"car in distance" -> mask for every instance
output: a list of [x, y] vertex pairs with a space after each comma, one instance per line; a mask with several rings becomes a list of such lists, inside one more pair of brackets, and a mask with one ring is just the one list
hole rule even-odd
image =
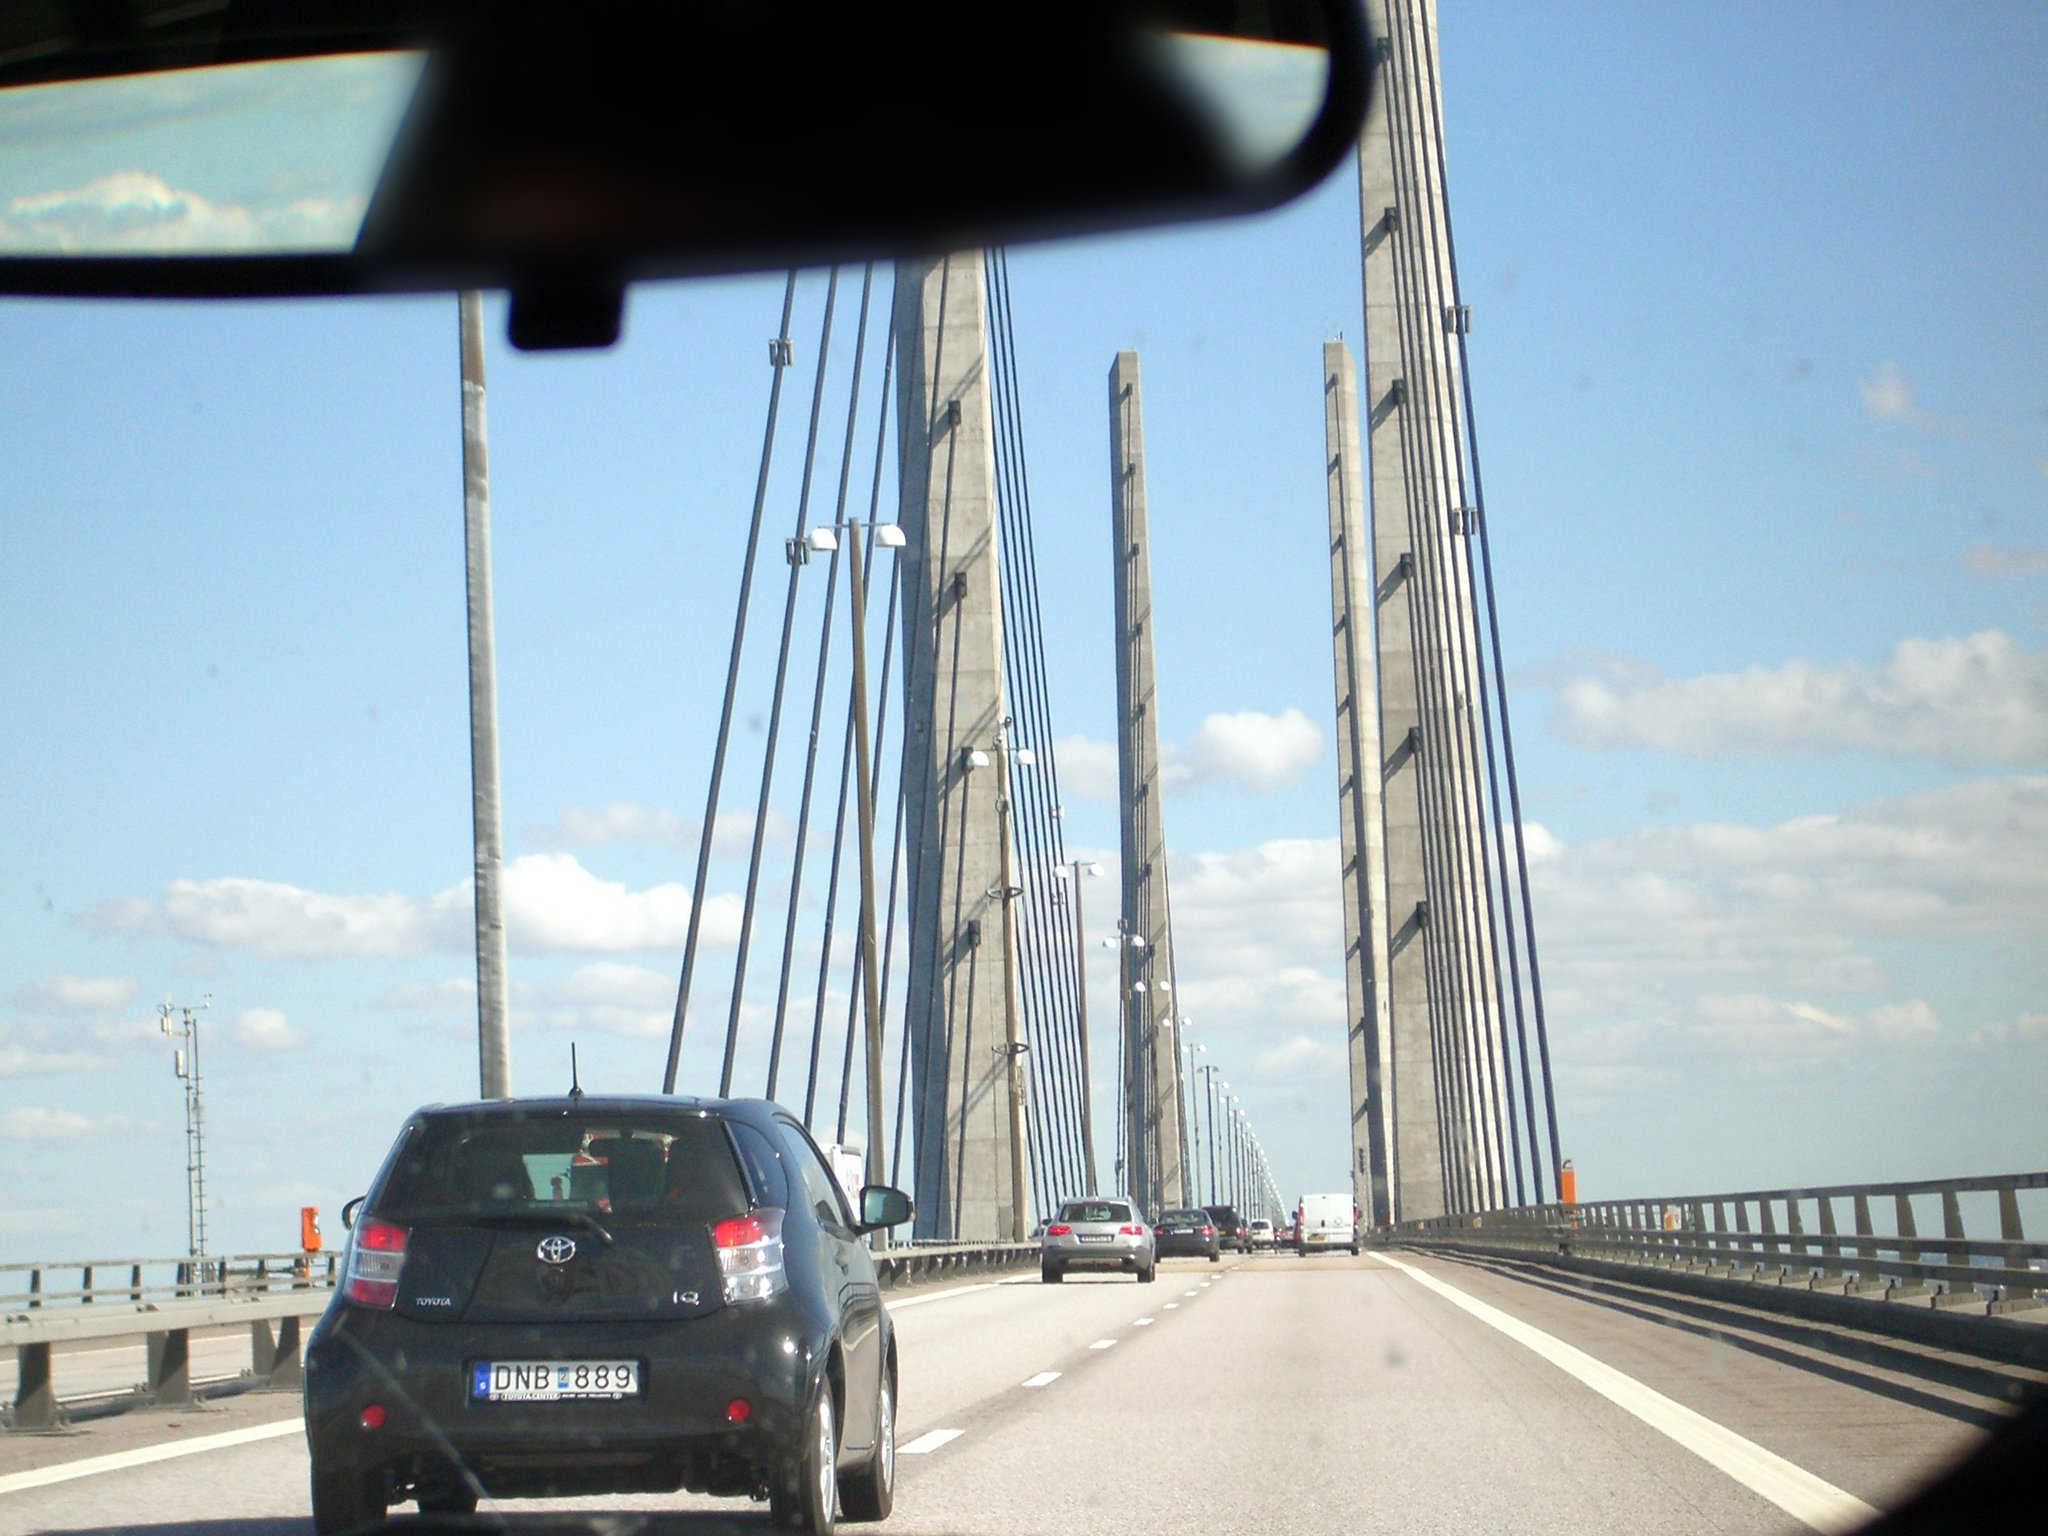
[[1065, 1202], [1053, 1220], [1047, 1224], [1041, 1243], [1041, 1276], [1044, 1283], [1059, 1283], [1069, 1269], [1112, 1269], [1134, 1273], [1142, 1284], [1155, 1281], [1157, 1252], [1153, 1233], [1129, 1200], [1113, 1198], [1090, 1198]]
[[1270, 1250], [1276, 1246], [1275, 1230], [1274, 1225], [1270, 1220], [1259, 1218], [1249, 1222], [1249, 1232], [1251, 1247], [1256, 1250]]
[[1358, 1212], [1352, 1196], [1347, 1194], [1303, 1195], [1297, 1211], [1295, 1246], [1298, 1255], [1344, 1248], [1354, 1256], [1359, 1253]]
[[884, 1518], [893, 1502], [897, 1362], [892, 1329], [861, 1234], [909, 1220], [908, 1197], [884, 1186], [865, 1187], [851, 1211], [831, 1167], [798, 1122], [767, 1101], [576, 1096], [424, 1108], [409, 1119], [358, 1209], [336, 1295], [307, 1342], [304, 1393], [315, 1531], [324, 1536], [381, 1521], [389, 1505], [413, 1499], [425, 1514], [469, 1514], [479, 1497], [689, 1491], [766, 1499], [778, 1525], [829, 1534], [838, 1508], [851, 1520]]
[[1158, 1257], [1181, 1256], [1206, 1257], [1211, 1263], [1220, 1262], [1220, 1239], [1216, 1228], [1206, 1212], [1198, 1208], [1180, 1208], [1163, 1211], [1155, 1227], [1155, 1250]]
[[1225, 1248], [1247, 1253], [1251, 1251], [1248, 1229], [1232, 1205], [1220, 1204], [1202, 1207], [1217, 1229], [1221, 1244]]

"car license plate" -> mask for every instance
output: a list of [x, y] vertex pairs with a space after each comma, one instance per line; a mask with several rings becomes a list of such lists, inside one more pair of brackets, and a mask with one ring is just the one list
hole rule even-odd
[[1105, 1234], [1100, 1235], [1092, 1234], [1082, 1234], [1081, 1241], [1085, 1243], [1107, 1243], [1112, 1241], [1112, 1236]]
[[471, 1369], [471, 1398], [481, 1401], [539, 1402], [578, 1400], [619, 1400], [641, 1394], [641, 1374], [636, 1361], [602, 1360], [528, 1361], [477, 1361]]

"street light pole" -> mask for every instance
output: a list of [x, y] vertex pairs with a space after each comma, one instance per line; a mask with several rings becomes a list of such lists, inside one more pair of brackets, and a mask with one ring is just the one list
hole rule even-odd
[[196, 1261], [204, 1261], [207, 1246], [203, 1116], [200, 1063], [200, 1034], [197, 1013], [210, 1006], [210, 998], [202, 1001], [198, 1008], [175, 1006], [167, 1001], [159, 1007], [161, 1032], [184, 1043], [174, 1054], [174, 1070], [184, 1084], [186, 1118], [188, 1209], [188, 1255]]

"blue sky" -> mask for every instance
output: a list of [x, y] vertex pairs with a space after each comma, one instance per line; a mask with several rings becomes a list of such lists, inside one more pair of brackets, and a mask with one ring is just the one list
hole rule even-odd
[[[2048, 660], [2048, 310], [2038, 260], [2048, 241], [2048, 44], [2026, 8], [1577, 8], [1454, 6], [1442, 18], [1448, 157], [1528, 811], [1547, 836], [1537, 874], [1565, 1141], [1589, 1195], [2039, 1167], [2048, 1146]], [[183, 1247], [181, 1109], [153, 1004], [206, 994], [216, 1241], [243, 1250], [288, 1244], [300, 1202], [333, 1209], [360, 1189], [406, 1108], [473, 1089], [459, 892], [469, 861], [454, 300], [212, 306], [0, 302], [0, 1125], [0, 1248], [9, 1258]], [[1184, 1005], [1259, 1125], [1287, 1192], [1342, 1184], [1345, 1151], [1318, 347], [1330, 334], [1360, 339], [1355, 187], [1343, 173], [1289, 210], [1236, 223], [1014, 252], [1011, 265], [1058, 734], [1107, 742], [1113, 717], [1104, 376], [1118, 347], [1138, 347], [1144, 371], [1161, 717], [1185, 783], [1167, 800]], [[557, 1088], [575, 1037], [589, 1083], [626, 1089], [658, 1080], [677, 881], [687, 887], [759, 440], [779, 277], [643, 288], [617, 350], [567, 358], [510, 354], [494, 302], [489, 394], [508, 853], [526, 864], [533, 927], [514, 955], [517, 1088]], [[1088, 795], [1088, 748], [1068, 743], [1069, 840], [1112, 851], [1114, 804]], [[813, 356], [822, 278], [799, 289], [799, 361]], [[778, 474], [769, 526], [793, 517], [794, 478]]]

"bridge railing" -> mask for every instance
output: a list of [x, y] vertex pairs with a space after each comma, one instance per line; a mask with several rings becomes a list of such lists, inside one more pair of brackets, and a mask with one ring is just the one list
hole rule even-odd
[[[1393, 1242], [1452, 1248], [1521, 1250], [1653, 1266], [1710, 1276], [1949, 1308], [1972, 1307], [1991, 1314], [2035, 1310], [2048, 1290], [2048, 1244], [2024, 1236], [2019, 1196], [2026, 1191], [2048, 1190], [2048, 1172], [1954, 1179], [1759, 1191], [1525, 1207], [1400, 1224], [1388, 1234]], [[1965, 1218], [1973, 1206], [1983, 1219], [1995, 1210], [1996, 1237], [1985, 1218], [1973, 1235]]]
[[333, 1252], [220, 1256], [0, 1263], [0, 1314], [10, 1318], [49, 1307], [101, 1304], [141, 1305], [169, 1300], [246, 1298], [281, 1291], [333, 1287], [339, 1255]]

